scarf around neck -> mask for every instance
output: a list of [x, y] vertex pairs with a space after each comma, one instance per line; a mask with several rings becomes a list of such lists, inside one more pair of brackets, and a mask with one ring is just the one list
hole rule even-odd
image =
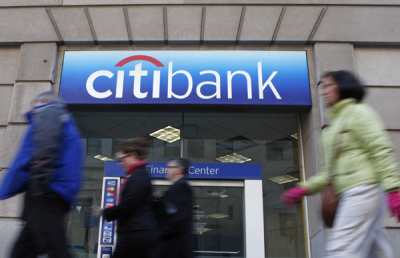
[[124, 179], [121, 184], [119, 198], [119, 204], [121, 201], [123, 190], [124, 188], [126, 183], [139, 166], [141, 166], [147, 163], [147, 161], [143, 160], [141, 161], [139, 161], [131, 165], [127, 171], [126, 172]]

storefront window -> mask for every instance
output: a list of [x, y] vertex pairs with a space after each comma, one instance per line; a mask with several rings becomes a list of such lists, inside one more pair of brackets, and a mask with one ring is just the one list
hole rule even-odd
[[[73, 112], [85, 141], [87, 149], [85, 168], [84, 185], [78, 201], [69, 216], [68, 227], [69, 246], [77, 257], [96, 257], [98, 241], [98, 224], [90, 217], [90, 206], [101, 204], [101, 189], [104, 166], [104, 159], [112, 159], [115, 146], [123, 139], [145, 136], [149, 136], [151, 147], [149, 160], [159, 162], [166, 161], [173, 157], [183, 156], [195, 162], [206, 162], [219, 163], [220, 158], [234, 153], [247, 163], [259, 163], [262, 168], [264, 215], [265, 257], [305, 257], [305, 246], [302, 208], [294, 209], [283, 206], [279, 198], [282, 192], [299, 181], [299, 155], [297, 140], [296, 114], [292, 113], [243, 113], [153, 112], [80, 112]], [[235, 197], [234, 201], [211, 196], [207, 193], [224, 191], [224, 188], [214, 186], [203, 189], [203, 186], [195, 189], [203, 200], [197, 205], [210, 206], [216, 200], [226, 209], [225, 214], [230, 212], [236, 216], [229, 216], [217, 219], [219, 224], [230, 228], [224, 229], [219, 247], [223, 253], [219, 256], [215, 252], [213, 257], [245, 257], [243, 247], [229, 245], [230, 241], [224, 241], [224, 234], [231, 232], [243, 232], [243, 216], [238, 211], [243, 208], [242, 199], [242, 190], [226, 188], [230, 192], [228, 196]], [[165, 128], [169, 130], [176, 129], [180, 130], [178, 139], [170, 142], [150, 136], [154, 132]], [[217, 251], [213, 245], [197, 242], [195, 246], [202, 246], [208, 250], [195, 250], [195, 257], [212, 257], [204, 251]], [[218, 231], [208, 231], [211, 236]], [[212, 206], [203, 210], [212, 210]]]

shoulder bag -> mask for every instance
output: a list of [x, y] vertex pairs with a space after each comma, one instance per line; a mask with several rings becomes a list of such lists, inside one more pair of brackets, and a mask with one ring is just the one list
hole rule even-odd
[[344, 125], [339, 134], [336, 138], [334, 146], [338, 146], [334, 155], [332, 161], [331, 165], [329, 169], [329, 183], [325, 188], [322, 193], [321, 200], [321, 213], [323, 221], [326, 227], [332, 228], [335, 216], [338, 206], [340, 199], [339, 195], [336, 194], [333, 188], [332, 182], [333, 180], [333, 174], [336, 166], [336, 162], [339, 156], [339, 150], [340, 136], [344, 131]]

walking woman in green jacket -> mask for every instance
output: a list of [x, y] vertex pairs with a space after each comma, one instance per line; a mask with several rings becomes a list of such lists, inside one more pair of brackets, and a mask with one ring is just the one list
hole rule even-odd
[[[324, 74], [320, 84], [323, 99], [329, 107], [330, 126], [325, 129], [322, 136], [322, 143], [324, 154], [324, 168], [321, 172], [295, 187], [284, 192], [281, 198], [284, 204], [291, 206], [301, 201], [302, 196], [314, 194], [324, 189], [331, 181], [335, 192], [340, 195], [340, 200], [334, 223], [327, 242], [325, 257], [346, 257], [358, 258], [375, 257], [374, 254], [378, 249], [388, 257], [394, 257], [390, 246], [385, 235], [385, 230], [381, 223], [388, 202], [392, 215], [400, 219], [400, 178], [391, 143], [382, 123], [378, 115], [370, 106], [360, 103], [364, 96], [364, 90], [357, 78], [347, 71], [335, 71]], [[384, 194], [386, 193], [387, 201]]]

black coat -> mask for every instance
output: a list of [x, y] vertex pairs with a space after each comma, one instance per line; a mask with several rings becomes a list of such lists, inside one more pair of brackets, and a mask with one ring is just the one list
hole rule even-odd
[[193, 201], [193, 194], [190, 186], [185, 178], [181, 178], [172, 185], [167, 191], [162, 200], [170, 204], [165, 206], [173, 206], [176, 208], [176, 212], [166, 216], [160, 221], [161, 229], [161, 239], [159, 257], [168, 258], [185, 258], [192, 257], [193, 246], [192, 227]]
[[153, 214], [153, 205], [152, 188], [149, 174], [146, 169], [146, 165], [142, 165], [137, 168], [125, 184], [122, 194], [120, 203], [116, 206], [105, 209], [103, 214], [107, 221], [118, 220], [117, 232], [118, 234], [127, 232], [157, 230], [157, 226]]

